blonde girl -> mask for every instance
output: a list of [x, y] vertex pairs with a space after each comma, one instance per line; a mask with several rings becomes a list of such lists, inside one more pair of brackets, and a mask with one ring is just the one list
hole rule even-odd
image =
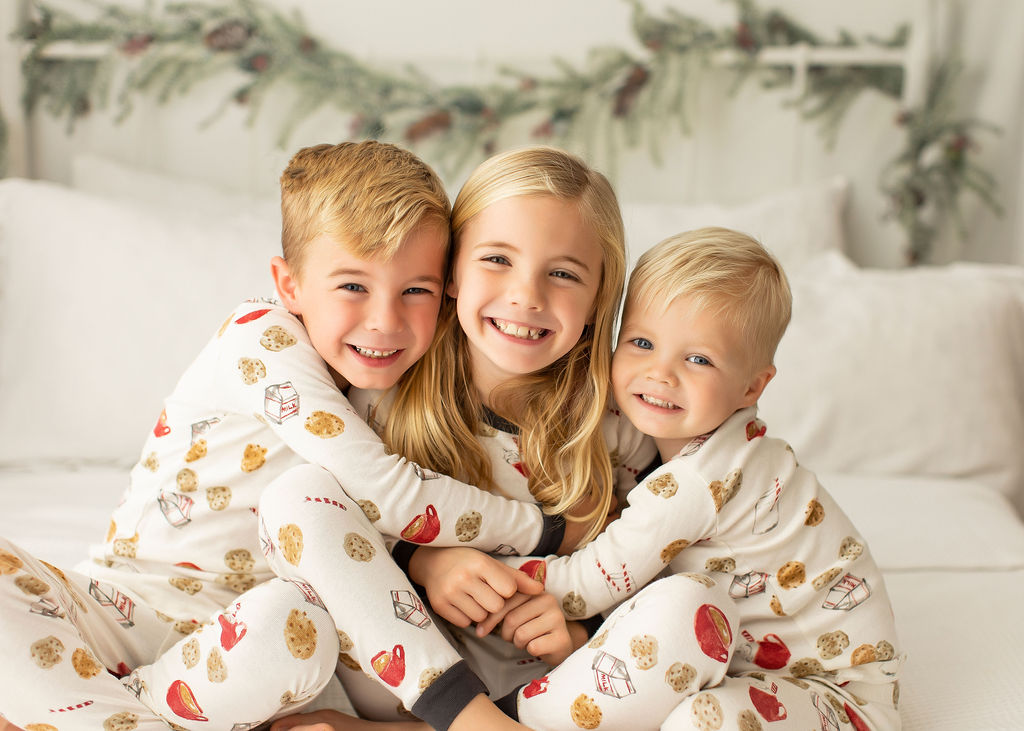
[[[587, 524], [587, 540], [601, 527], [597, 517], [607, 515], [613, 492], [612, 464], [601, 426], [606, 414], [613, 330], [625, 272], [624, 233], [617, 200], [606, 178], [575, 157], [555, 148], [533, 147], [498, 155], [483, 163], [469, 178], [454, 203], [452, 222], [456, 250], [453, 276], [432, 347], [396, 393], [384, 437], [394, 451], [444, 474], [461, 475], [473, 484], [494, 490], [497, 486], [493, 461], [478, 437], [484, 425], [481, 415], [486, 407], [519, 427], [519, 452], [531, 495], [550, 513], [564, 513], [584, 503], [592, 507], [574, 519]], [[479, 259], [490, 258], [493, 267], [514, 270], [535, 263], [524, 261], [528, 242], [513, 252], [514, 242], [488, 242], [471, 252], [468, 236], [487, 235], [507, 217], [524, 216], [523, 227], [531, 214], [564, 218], [563, 228], [573, 230], [579, 238], [536, 263], [550, 266], [550, 276], [592, 296], [570, 332], [528, 327], [532, 317], [543, 325], [547, 316], [536, 304], [514, 302], [503, 309], [521, 322], [477, 322], [469, 304], [460, 309], [462, 280], [481, 271]], [[488, 352], [502, 353], [500, 347], [489, 347], [487, 335], [508, 340], [506, 378], [485, 380]], [[596, 264], [591, 271], [570, 260], [584, 251]], [[512, 324], [543, 333], [509, 334]], [[530, 353], [523, 363], [514, 362], [516, 348]], [[500, 262], [496, 257], [516, 253], [518, 261]], [[519, 271], [492, 277], [490, 281], [514, 278]], [[545, 350], [539, 341], [547, 339], [554, 341]]]
[[[653, 459], [653, 446], [609, 409], [608, 392], [613, 333], [625, 272], [624, 231], [616, 197], [607, 179], [574, 155], [551, 147], [529, 147], [497, 155], [475, 169], [456, 198], [452, 215], [454, 247], [452, 273], [433, 345], [395, 394], [384, 431], [385, 442], [397, 453], [441, 473], [461, 476], [464, 480], [503, 495], [540, 503], [548, 513], [563, 514], [590, 539], [600, 528], [612, 504], [616, 486], [632, 487], [636, 473]], [[482, 620], [505, 600], [489, 590], [490, 560], [475, 550], [422, 548], [408, 551], [412, 576], [424, 586], [434, 610], [460, 628]], [[519, 616], [505, 619], [505, 629], [521, 627], [513, 642], [524, 652], [505, 658], [511, 666], [532, 654], [556, 663], [586, 638], [580, 627], [557, 628], [562, 610], [545, 595], [519, 608]], [[496, 672], [505, 662], [491, 663], [490, 658], [476, 662], [493, 694], [522, 674]], [[466, 647], [485, 641], [469, 636]]]

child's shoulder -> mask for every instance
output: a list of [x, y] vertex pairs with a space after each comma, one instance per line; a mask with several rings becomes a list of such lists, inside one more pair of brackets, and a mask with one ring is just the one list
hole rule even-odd
[[229, 343], [241, 338], [247, 340], [255, 337], [265, 351], [279, 352], [301, 340], [308, 339], [303, 323], [277, 300], [270, 298], [254, 298], [245, 301], [234, 307], [229, 315], [220, 325], [213, 339]]
[[737, 411], [728, 418], [714, 431], [695, 437], [685, 444], [672, 460], [680, 459], [695, 463], [714, 458], [723, 453], [735, 459], [737, 450], [743, 453], [757, 451], [762, 447], [773, 446], [763, 439], [767, 433], [767, 424], [757, 416], [756, 407], [747, 407]]

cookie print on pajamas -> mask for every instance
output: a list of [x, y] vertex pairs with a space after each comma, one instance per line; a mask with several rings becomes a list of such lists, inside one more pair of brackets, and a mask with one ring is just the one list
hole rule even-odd
[[328, 439], [339, 436], [344, 432], [345, 426], [344, 421], [339, 417], [326, 411], [316, 410], [305, 420], [305, 429], [309, 432], [323, 439]]
[[603, 715], [601, 709], [597, 704], [594, 699], [584, 694], [582, 694], [575, 698], [570, 707], [570, 715], [574, 723], [580, 728], [590, 730], [598, 728], [601, 722]]
[[278, 325], [273, 325], [263, 331], [259, 341], [261, 346], [270, 351], [278, 352], [294, 345], [298, 342], [296, 338], [284, 328]]
[[306, 660], [314, 655], [317, 644], [317, 630], [315, 625], [305, 613], [293, 608], [288, 616], [284, 628], [284, 641], [291, 654], [298, 659]]
[[248, 385], [252, 385], [267, 375], [266, 368], [263, 362], [258, 359], [243, 357], [238, 360], [238, 368], [243, 382]]

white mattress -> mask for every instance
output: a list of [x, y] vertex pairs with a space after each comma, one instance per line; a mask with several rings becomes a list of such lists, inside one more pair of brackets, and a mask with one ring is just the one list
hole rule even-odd
[[[855, 522], [885, 572], [903, 647], [908, 656], [901, 685], [904, 731], [983, 731], [1024, 728], [1024, 623], [1024, 526], [1006, 499], [994, 490], [957, 481], [827, 475], [822, 479]], [[110, 510], [117, 504], [127, 480], [127, 468], [95, 467], [76, 471], [0, 470], [0, 533], [57, 566], [70, 567], [85, 557], [88, 543], [105, 535]]]

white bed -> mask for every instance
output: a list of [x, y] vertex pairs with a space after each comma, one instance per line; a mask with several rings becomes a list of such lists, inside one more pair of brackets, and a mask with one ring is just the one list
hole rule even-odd
[[[892, 271], [857, 268], [843, 257], [841, 229], [846, 186], [834, 179], [814, 188], [786, 191], [738, 207], [623, 206], [634, 248], [664, 232], [704, 222], [738, 225], [760, 235], [784, 259], [795, 294], [794, 319], [778, 354], [779, 374], [762, 399], [762, 413], [777, 433], [788, 435], [803, 463], [813, 467], [862, 529], [885, 572], [908, 660], [902, 684], [902, 713], [907, 731], [1021, 728], [1024, 632], [1019, 620], [1024, 598], [1024, 450], [1024, 270], [1013, 266], [969, 264]], [[75, 163], [77, 188], [21, 179], [0, 180], [0, 450], [0, 532], [58, 565], [71, 566], [84, 556], [86, 544], [102, 534], [147, 430], [156, 422], [162, 398], [197, 349], [239, 297], [269, 293], [266, 261], [277, 245], [274, 202], [229, 195], [199, 183], [176, 181], [85, 155]]]

